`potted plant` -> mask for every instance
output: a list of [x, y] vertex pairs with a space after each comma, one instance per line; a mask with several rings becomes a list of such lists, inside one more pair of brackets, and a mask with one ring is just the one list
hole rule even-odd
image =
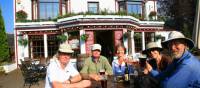
[[81, 40], [86, 41], [88, 39], [89, 35], [87, 34], [83, 34], [80, 36]]
[[134, 36], [135, 39], [140, 39], [141, 37], [141, 33], [135, 33]]
[[156, 15], [157, 15], [157, 12], [155, 11], [151, 11], [149, 15], [150, 19], [154, 20]]
[[18, 39], [19, 45], [26, 46], [28, 45], [28, 39], [24, 38], [26, 39], [21, 38], [19, 40]]
[[60, 42], [65, 42], [68, 38], [66, 35], [62, 34], [63, 35], [58, 35], [57, 38]]
[[21, 10], [17, 12], [16, 13], [16, 20], [26, 20], [27, 18], [27, 13], [25, 11]]
[[156, 35], [155, 38], [156, 41], [163, 38], [162, 37], [161, 35], [160, 35]]

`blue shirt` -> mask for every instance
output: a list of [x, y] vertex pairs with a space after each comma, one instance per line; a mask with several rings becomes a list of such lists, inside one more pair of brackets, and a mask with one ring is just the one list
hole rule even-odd
[[194, 88], [200, 88], [200, 60], [199, 60], [190, 53], [191, 52], [186, 51], [185, 52], [182, 57], [178, 59], [174, 59], [172, 63], [172, 64], [169, 65], [167, 69], [159, 74], [158, 72], [154, 71], [151, 72], [153, 75], [161, 81], [161, 86], [164, 88]]
[[[125, 62], [122, 62], [121, 66], [118, 62], [118, 59], [116, 59], [112, 61], [112, 65], [113, 73], [115, 76], [120, 76], [124, 75], [125, 69]], [[133, 73], [134, 72], [132, 66], [130, 65], [128, 65], [129, 73]]]

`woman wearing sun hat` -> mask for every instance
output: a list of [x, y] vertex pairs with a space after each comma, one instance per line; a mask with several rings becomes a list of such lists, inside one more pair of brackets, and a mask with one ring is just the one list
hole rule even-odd
[[[163, 49], [159, 46], [155, 43], [157, 42], [152, 42], [148, 43], [145, 50], [141, 52], [144, 54], [146, 54], [148, 58], [150, 58], [148, 62], [146, 63], [147, 65], [145, 66], [149, 68], [151, 68], [155, 71], [156, 71], [160, 72], [166, 69], [166, 68], [171, 62], [172, 61], [170, 57], [163, 54], [161, 54], [161, 52]], [[150, 71], [149, 70], [152, 70], [150, 69], [148, 70], [147, 68], [144, 70], [145, 75], [146, 73], [147, 75]]]
[[160, 86], [163, 88], [200, 88], [200, 60], [198, 59], [189, 52], [189, 49], [192, 49], [194, 46], [193, 42], [191, 39], [187, 38], [181, 33], [177, 31], [171, 31], [169, 35], [167, 40], [162, 42], [162, 47], [168, 49], [171, 54], [171, 56], [173, 60], [171, 64], [167, 67], [167, 69], [159, 74], [154, 73], [155, 77], [160, 81], [162, 85]]

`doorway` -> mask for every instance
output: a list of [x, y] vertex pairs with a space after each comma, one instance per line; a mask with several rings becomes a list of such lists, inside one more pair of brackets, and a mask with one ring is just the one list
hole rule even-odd
[[114, 35], [113, 37], [113, 31], [111, 30], [97, 30], [99, 31], [94, 31], [95, 39], [95, 43], [97, 43], [101, 45], [102, 47], [101, 55], [102, 55], [108, 58], [109, 63], [112, 63], [114, 52], [114, 37], [113, 39]]

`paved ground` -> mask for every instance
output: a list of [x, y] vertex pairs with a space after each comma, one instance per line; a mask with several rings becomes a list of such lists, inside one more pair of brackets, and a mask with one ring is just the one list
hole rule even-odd
[[[17, 70], [15, 70], [6, 75], [0, 75], [0, 88], [27, 88], [30, 86], [27, 85], [23, 87], [24, 82], [23, 79], [21, 72], [18, 68]], [[36, 85], [31, 86], [31, 88], [44, 88], [44, 84], [45, 86], [44, 81], [45, 80], [41, 80], [40, 82], [39, 80], [39, 85], [35, 84]]]

